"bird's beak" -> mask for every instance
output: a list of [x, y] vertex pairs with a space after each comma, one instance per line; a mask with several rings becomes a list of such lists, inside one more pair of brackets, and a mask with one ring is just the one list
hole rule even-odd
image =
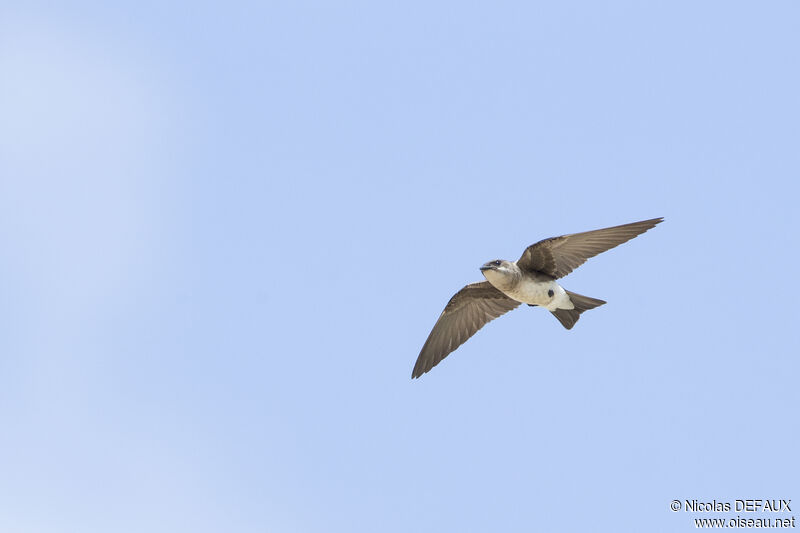
[[485, 264], [480, 267], [480, 271], [485, 272], [483, 271], [491, 270], [494, 268], [493, 265], [489, 264]]

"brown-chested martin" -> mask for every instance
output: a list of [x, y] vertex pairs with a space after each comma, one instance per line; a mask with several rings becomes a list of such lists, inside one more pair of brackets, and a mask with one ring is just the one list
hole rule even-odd
[[528, 247], [517, 261], [495, 260], [486, 263], [479, 268], [487, 280], [465, 286], [451, 298], [434, 326], [419, 355], [412, 373], [412, 378], [417, 378], [430, 370], [449, 354], [466, 341], [487, 323], [524, 303], [530, 306], [541, 306], [550, 311], [566, 329], [571, 329], [584, 311], [603, 305], [605, 301], [585, 296], [565, 290], [555, 280], [565, 276], [584, 263], [587, 259], [621, 244], [645, 232], [661, 222], [663, 217], [597, 230], [560, 236], [542, 240]]

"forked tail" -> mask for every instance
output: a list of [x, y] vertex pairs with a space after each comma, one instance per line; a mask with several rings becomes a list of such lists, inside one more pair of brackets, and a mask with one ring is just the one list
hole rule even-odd
[[565, 291], [574, 305], [574, 309], [558, 309], [552, 313], [561, 323], [567, 329], [571, 329], [579, 319], [581, 313], [587, 310], [595, 308], [606, 303], [605, 301], [585, 296], [568, 291]]

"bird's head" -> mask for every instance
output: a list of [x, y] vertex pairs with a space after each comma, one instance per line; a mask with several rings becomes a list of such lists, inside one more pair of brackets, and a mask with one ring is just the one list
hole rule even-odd
[[517, 280], [518, 269], [514, 263], [509, 261], [497, 259], [487, 262], [479, 268], [488, 281], [498, 288], [512, 284]]

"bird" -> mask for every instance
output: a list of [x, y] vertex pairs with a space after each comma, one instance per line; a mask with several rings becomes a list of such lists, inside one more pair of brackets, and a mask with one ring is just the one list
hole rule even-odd
[[593, 257], [630, 240], [661, 223], [664, 219], [660, 217], [586, 232], [563, 235], [542, 240], [528, 247], [517, 261], [497, 259], [485, 263], [479, 268], [486, 280], [466, 285], [449, 300], [430, 333], [418, 356], [412, 372], [412, 379], [418, 378], [429, 371], [465, 342], [487, 323], [516, 308], [524, 303], [531, 307], [540, 306], [551, 312], [567, 330], [572, 329], [583, 312], [600, 306], [608, 302], [566, 290], [556, 280], [567, 275]]

